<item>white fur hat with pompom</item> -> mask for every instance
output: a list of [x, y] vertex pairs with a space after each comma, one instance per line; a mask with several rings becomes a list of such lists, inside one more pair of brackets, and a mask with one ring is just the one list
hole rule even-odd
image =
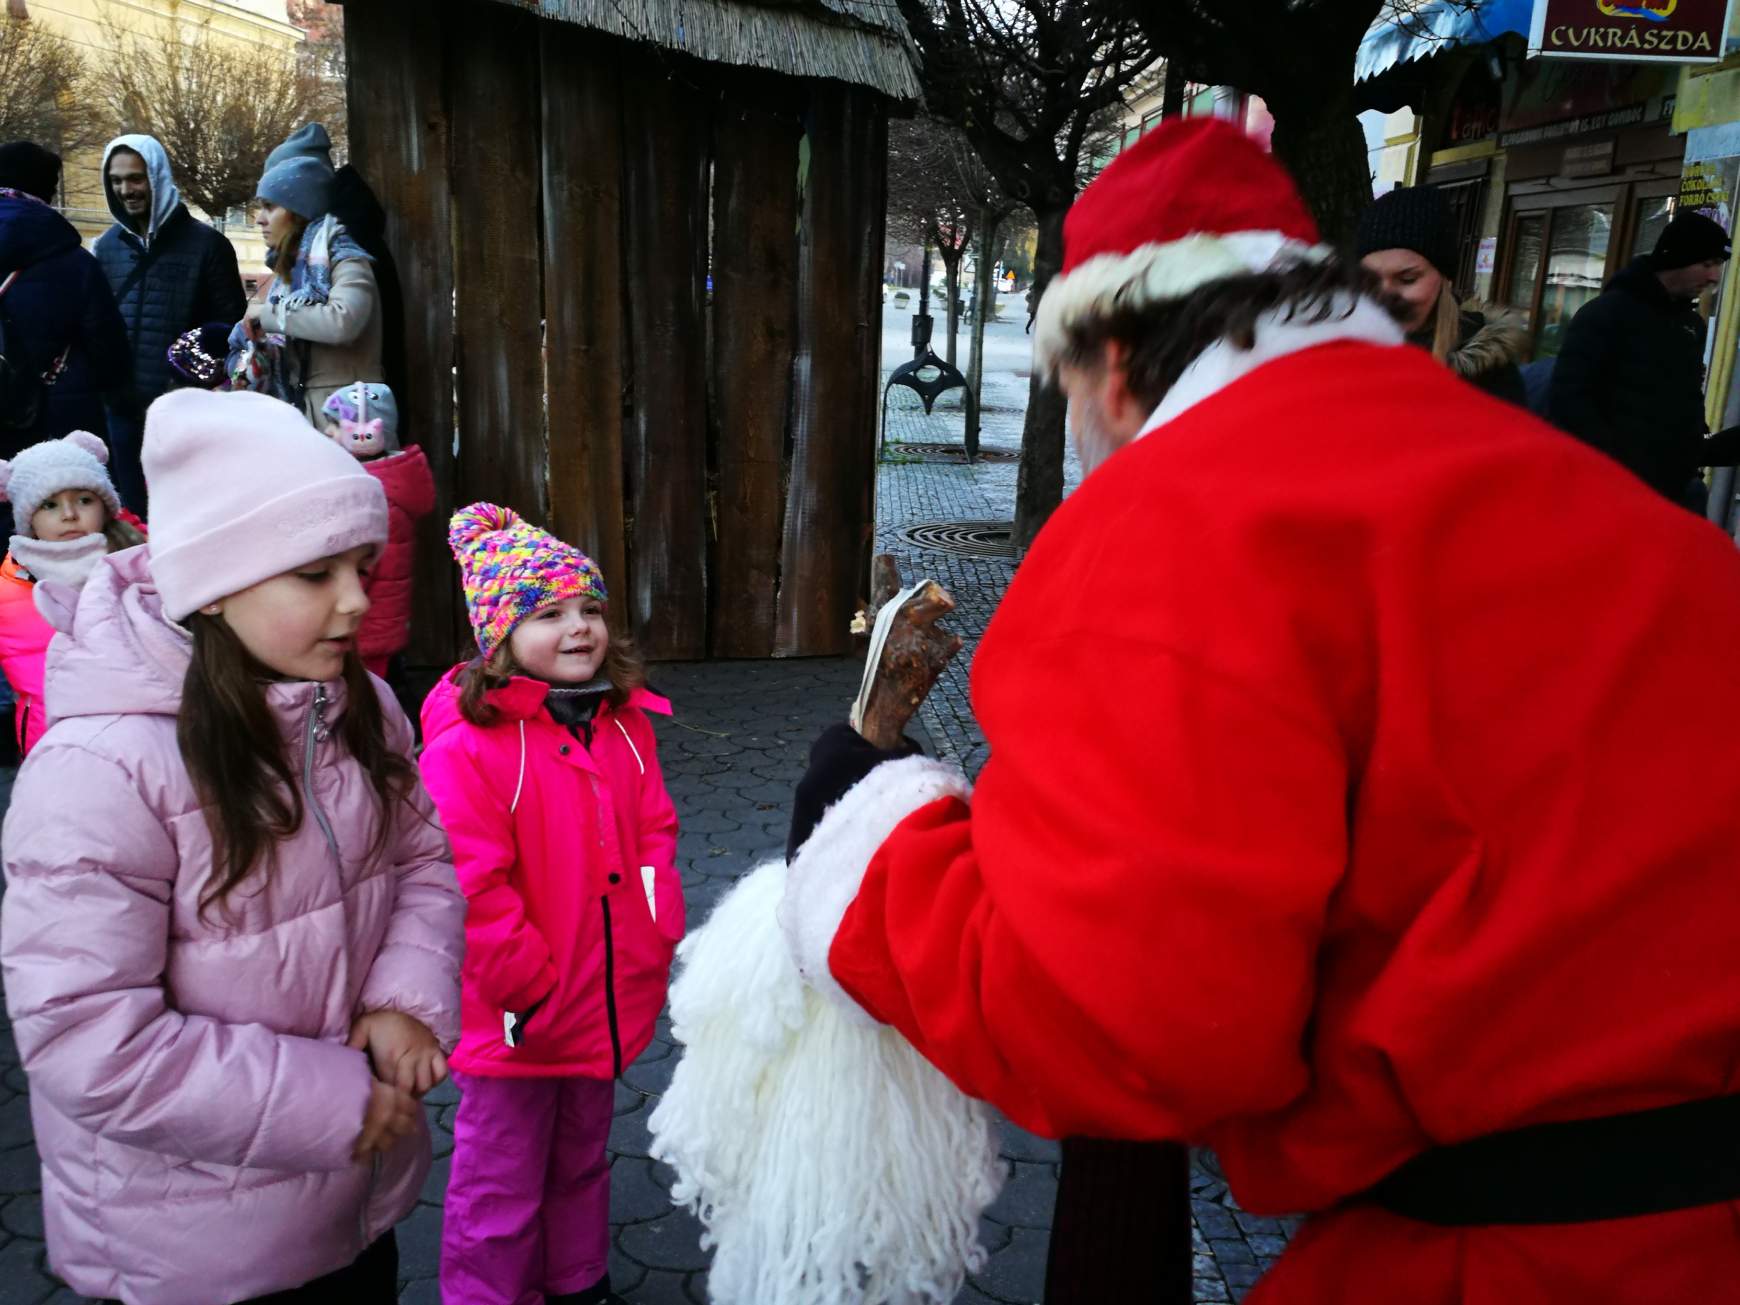
[[120, 502], [107, 469], [109, 453], [102, 439], [88, 432], [75, 431], [62, 438], [42, 442], [26, 448], [10, 461], [0, 461], [0, 497], [13, 504], [15, 534], [34, 539], [35, 533], [30, 522], [36, 511], [50, 496], [71, 489], [89, 490], [105, 501], [111, 519], [120, 514]]

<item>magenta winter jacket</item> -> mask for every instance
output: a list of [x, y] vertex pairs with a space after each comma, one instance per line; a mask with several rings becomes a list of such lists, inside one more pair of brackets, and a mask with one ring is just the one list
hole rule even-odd
[[[393, 1008], [423, 1020], [447, 1046], [454, 1042], [464, 913], [441, 830], [421, 789], [378, 862], [365, 861], [376, 820], [369, 785], [331, 731], [344, 709], [343, 684], [275, 683], [267, 693], [311, 807], [298, 834], [278, 846], [278, 864], [265, 886], [254, 880], [230, 896], [231, 917], [197, 908], [211, 869], [209, 838], [176, 744], [176, 715], [191, 648], [187, 636], [164, 620], [142, 548], [99, 563], [49, 654], [46, 693], [53, 724], [19, 773], [3, 835], [7, 889], [0, 907], [0, 953], [9, 1012], [27, 1073], [42, 1175], [49, 1264], [80, 1293], [146, 1305], [218, 1305], [299, 1285], [345, 1265], [409, 1211], [430, 1164], [430, 1138], [421, 1131], [371, 1166], [350, 1160], [370, 1092], [366, 1056], [343, 1046], [356, 1014]], [[394, 744], [410, 748], [410, 726], [383, 688]]]
[[[656, 740], [645, 710], [669, 713], [668, 702], [641, 690], [623, 708], [602, 707], [594, 722], [591, 750], [551, 718], [544, 706], [547, 684], [520, 677], [488, 696], [502, 717], [483, 729], [458, 714], [458, 690], [450, 672], [424, 701], [422, 773], [453, 842], [455, 867], [469, 903], [463, 989], [463, 1035], [452, 1065], [467, 1073], [508, 1077], [614, 1077], [646, 1047], [663, 1004], [673, 951], [684, 930], [684, 900], [675, 861], [677, 820], [656, 756]], [[542, 999], [544, 1005], [527, 1021], [522, 1045], [509, 1049], [503, 1038], [504, 1012], [523, 1012]]]

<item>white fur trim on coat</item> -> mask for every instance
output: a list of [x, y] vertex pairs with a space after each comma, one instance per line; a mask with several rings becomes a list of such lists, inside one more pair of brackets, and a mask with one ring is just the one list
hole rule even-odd
[[1106, 314], [1117, 307], [1137, 307], [1183, 298], [1210, 282], [1266, 270], [1285, 260], [1324, 261], [1334, 252], [1328, 246], [1307, 244], [1276, 231], [1250, 231], [1221, 234], [1198, 234], [1167, 242], [1146, 244], [1127, 254], [1102, 254], [1051, 280], [1037, 308], [1033, 336], [1034, 367], [1043, 375], [1052, 375], [1061, 359], [1070, 328], [1082, 320]]
[[1344, 298], [1338, 311], [1323, 321], [1298, 320], [1277, 309], [1261, 316], [1256, 321], [1252, 348], [1246, 350], [1224, 339], [1206, 348], [1183, 372], [1145, 424], [1142, 436], [1166, 423], [1264, 365], [1307, 349], [1336, 342], [1358, 342], [1397, 347], [1404, 343], [1403, 331], [1390, 314], [1375, 302], [1362, 297], [1349, 306]]
[[833, 978], [828, 968], [828, 953], [846, 910], [857, 895], [871, 859], [901, 821], [918, 809], [946, 796], [968, 798], [972, 785], [958, 769], [921, 755], [880, 764], [826, 811], [793, 860], [778, 916], [800, 974], [810, 985], [866, 1020], [862, 1011]]

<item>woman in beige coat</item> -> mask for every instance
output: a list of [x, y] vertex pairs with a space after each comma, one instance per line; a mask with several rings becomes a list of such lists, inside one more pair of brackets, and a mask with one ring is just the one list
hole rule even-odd
[[283, 337], [285, 344], [275, 351], [265, 389], [300, 406], [313, 424], [319, 426], [321, 407], [332, 392], [357, 381], [376, 381], [382, 377], [382, 325], [379, 293], [371, 259], [329, 211], [335, 176], [330, 159], [330, 142], [320, 124], [308, 124], [270, 154], [260, 184], [258, 222], [270, 251], [268, 261], [275, 273], [261, 301], [250, 304], [239, 334], [261, 346], [271, 334]]

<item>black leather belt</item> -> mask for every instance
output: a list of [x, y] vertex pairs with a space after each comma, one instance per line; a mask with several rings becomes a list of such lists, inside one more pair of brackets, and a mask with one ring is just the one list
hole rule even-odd
[[1577, 1223], [1649, 1215], [1740, 1199], [1740, 1094], [1615, 1115], [1535, 1125], [1491, 1134], [1432, 1149], [1410, 1159], [1360, 1197], [1406, 1218], [1444, 1226]]

